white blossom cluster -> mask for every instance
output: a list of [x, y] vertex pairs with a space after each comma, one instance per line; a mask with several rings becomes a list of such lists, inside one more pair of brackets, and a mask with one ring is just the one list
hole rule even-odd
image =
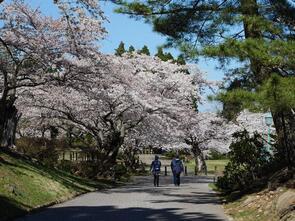
[[[57, 4], [62, 10], [61, 18], [53, 18], [48, 16], [44, 16], [38, 9], [33, 9], [20, 0], [14, 0], [9, 4], [0, 5], [3, 9], [0, 14], [1, 25], [0, 32], [1, 39], [0, 50], [3, 55], [0, 58], [1, 75], [0, 76], [0, 92], [2, 92], [2, 99], [6, 99], [7, 94], [14, 94], [21, 93], [17, 88], [25, 88], [32, 87], [46, 83], [53, 80], [64, 80], [70, 77], [74, 78], [82, 73], [95, 63], [100, 62], [100, 54], [98, 50], [97, 40], [101, 39], [105, 34], [104, 28], [102, 27], [103, 17], [99, 17], [87, 16], [91, 7], [96, 10], [96, 14], [103, 14], [94, 1], [83, 1], [89, 5], [86, 9], [82, 8], [73, 7], [73, 1], [58, 1]], [[75, 73], [72, 69], [76, 69]]]
[[[177, 116], [178, 111], [192, 110], [192, 96], [196, 95], [198, 89], [195, 85], [203, 84], [207, 82], [201, 77], [201, 73], [188, 74], [186, 66], [180, 66], [175, 64], [164, 62], [156, 58], [143, 55], [133, 54], [121, 57], [113, 56], [106, 56], [101, 60], [105, 60], [105, 64], [102, 67], [101, 63], [97, 64], [100, 67], [93, 67], [88, 70], [88, 81], [84, 74], [80, 80], [78, 75], [75, 79], [70, 79], [64, 84], [35, 87], [34, 90], [27, 91], [25, 103], [20, 106], [29, 106], [34, 109], [38, 108], [40, 111], [40, 116], [47, 116], [50, 118], [57, 118], [63, 121], [69, 121], [81, 129], [86, 131], [94, 136], [101, 143], [111, 133], [115, 131], [120, 131], [121, 135], [133, 139], [133, 138], [125, 133], [129, 132], [135, 136], [142, 130], [146, 133], [153, 131], [155, 135], [162, 136], [161, 131], [166, 128], [167, 132], [171, 126], [166, 122], [164, 117], [172, 119]], [[154, 144], [161, 141], [161, 139], [154, 139]], [[34, 111], [25, 111], [26, 116]], [[98, 68], [100, 72], [95, 72]], [[149, 132], [147, 128], [151, 129]]]

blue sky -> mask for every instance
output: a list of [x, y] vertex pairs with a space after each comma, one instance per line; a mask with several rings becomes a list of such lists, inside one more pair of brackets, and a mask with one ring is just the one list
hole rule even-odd
[[[158, 46], [159, 46], [165, 42], [165, 37], [157, 33], [153, 32], [151, 25], [145, 23], [141, 21], [137, 21], [128, 17], [129, 16], [114, 13], [113, 11], [115, 7], [112, 3], [105, 1], [101, 1], [101, 5], [103, 10], [109, 21], [104, 24], [108, 32], [106, 39], [101, 42], [101, 48], [102, 52], [110, 54], [110, 53], [114, 53], [115, 48], [119, 45], [120, 41], [124, 42], [127, 49], [131, 44], [137, 49], [139, 49], [146, 45], [148, 46], [152, 54], [155, 54]], [[197, 64], [200, 70], [206, 72], [208, 80], [221, 80], [223, 76], [222, 70], [218, 70], [215, 68], [218, 63], [211, 59], [203, 59], [201, 58]], [[50, 16], [58, 16], [56, 6], [53, 5], [52, 0], [29, 0], [29, 4], [34, 7], [40, 7], [41, 11]], [[217, 104], [213, 103], [208, 103], [199, 106], [200, 111], [216, 111], [218, 106]], [[178, 54], [177, 50], [173, 49], [169, 51], [175, 56], [179, 55]], [[5, 0], [5, 2], [9, 2], [11, 0]], [[209, 94], [209, 90], [205, 93]]]

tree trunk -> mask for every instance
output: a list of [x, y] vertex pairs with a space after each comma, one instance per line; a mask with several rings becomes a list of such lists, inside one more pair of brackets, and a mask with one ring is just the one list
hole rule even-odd
[[109, 174], [110, 173], [110, 169], [114, 167], [116, 164], [117, 158], [119, 151], [120, 148], [124, 141], [124, 137], [123, 136], [122, 137], [120, 132], [115, 131], [112, 135], [112, 136], [105, 140], [109, 140], [103, 145], [103, 149], [105, 150], [105, 153], [100, 166], [99, 164], [100, 170], [98, 174], [101, 175]]
[[194, 155], [195, 161], [195, 174], [198, 174], [199, 170], [199, 162], [198, 157]]
[[8, 148], [14, 145], [15, 143], [15, 138], [16, 128], [18, 120], [19, 116], [18, 118], [17, 110], [15, 106], [13, 101], [0, 101], [0, 147], [3, 148]]
[[[262, 38], [262, 32], [259, 26], [259, 24], [252, 23], [254, 22], [248, 19], [255, 16], [259, 16], [259, 11], [258, 9], [259, 7], [257, 3], [257, 0], [241, 0], [241, 5], [242, 15], [244, 16], [243, 23], [244, 29], [245, 39], [250, 39], [248, 38], [254, 39], [258, 39]], [[249, 57], [251, 71], [253, 72], [256, 83], [261, 84], [267, 77], [267, 73], [263, 71], [263, 68], [261, 64], [257, 58], [253, 57]]]
[[195, 160], [195, 164], [197, 171], [197, 173], [201, 172], [205, 172], [206, 175], [207, 173], [207, 168], [204, 157], [202, 150], [200, 148], [198, 143], [193, 143], [192, 146], [192, 152], [194, 156]]
[[199, 157], [200, 163], [200, 164], [199, 168], [200, 166], [199, 170], [203, 172], [207, 175], [207, 166], [205, 160], [204, 154], [202, 152]]
[[286, 162], [286, 166], [290, 169], [294, 167], [295, 156], [295, 116], [292, 112], [291, 110], [289, 111], [282, 111], [277, 113], [273, 113], [273, 118], [278, 138], [278, 140], [279, 148], [283, 148], [284, 158], [285, 158], [284, 162]]

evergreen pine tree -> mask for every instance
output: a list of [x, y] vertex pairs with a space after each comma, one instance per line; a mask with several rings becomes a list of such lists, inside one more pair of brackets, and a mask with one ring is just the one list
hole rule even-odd
[[164, 53], [164, 52], [162, 47], [159, 47], [157, 52], [155, 56], [159, 57], [162, 61], [174, 60], [174, 59], [171, 53]]
[[166, 53], [165, 52], [165, 56], [167, 61], [170, 60], [174, 60], [174, 58], [170, 52]]
[[118, 56], [122, 56], [122, 53], [123, 55], [126, 51], [125, 48], [125, 44], [121, 41], [117, 49], [115, 49], [115, 55]]
[[158, 57], [163, 61], [166, 61], [166, 57], [163, 51], [162, 47], [159, 47], [156, 54], [154, 55]]
[[178, 56], [176, 60], [176, 63], [180, 65], [185, 65], [186, 63], [183, 55], [182, 54]]
[[144, 54], [150, 56], [150, 52], [147, 46], [145, 44], [143, 47], [139, 52], [140, 54]]
[[131, 53], [132, 53], [136, 50], [135, 49], [132, 45], [130, 46], [129, 47], [128, 52]]

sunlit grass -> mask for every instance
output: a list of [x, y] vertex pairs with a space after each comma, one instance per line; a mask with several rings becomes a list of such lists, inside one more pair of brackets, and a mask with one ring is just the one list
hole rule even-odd
[[80, 178], [64, 172], [53, 169], [49, 169], [44, 167], [39, 164], [35, 164], [30, 161], [19, 158], [19, 160], [5, 153], [0, 152], [0, 220], [4, 220], [10, 217], [17, 216], [38, 207], [66, 200], [76, 195], [95, 190], [96, 189], [110, 186], [109, 181], [92, 181]]
[[[229, 160], [225, 159], [227, 160], [206, 160], [207, 170], [208, 170], [208, 174], [212, 174], [221, 175], [223, 172], [225, 167], [229, 161]], [[192, 160], [184, 164], [187, 166], [187, 167], [189, 171], [194, 171], [195, 169], [195, 162], [196, 161]]]

